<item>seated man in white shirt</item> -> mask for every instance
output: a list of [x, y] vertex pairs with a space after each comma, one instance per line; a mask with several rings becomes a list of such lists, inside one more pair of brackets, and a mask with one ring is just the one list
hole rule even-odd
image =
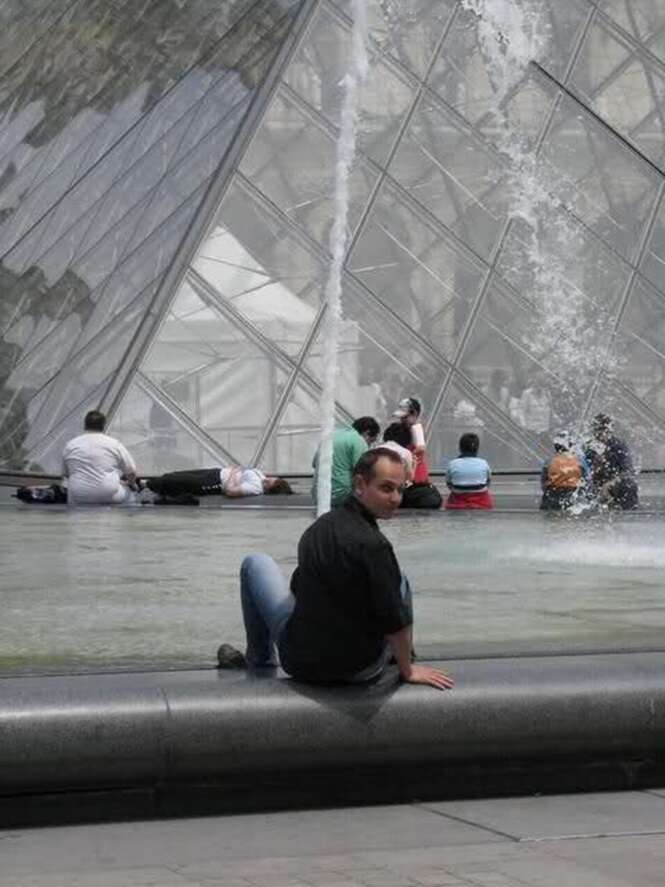
[[136, 465], [126, 448], [117, 440], [104, 433], [107, 417], [102, 413], [94, 409], [86, 414], [84, 422], [84, 433], [68, 442], [63, 451], [63, 476], [67, 478], [68, 504], [123, 504], [134, 500], [133, 490], [136, 484]]

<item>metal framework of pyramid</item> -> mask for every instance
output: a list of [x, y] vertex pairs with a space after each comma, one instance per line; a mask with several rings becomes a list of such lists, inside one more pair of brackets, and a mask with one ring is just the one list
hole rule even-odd
[[[58, 471], [63, 442], [79, 431], [86, 410], [100, 407], [145, 472], [233, 463], [256, 464], [281, 472], [308, 470], [320, 427], [322, 294], [329, 258], [335, 142], [352, 25], [350, 0], [33, 0], [4, 0], [0, 16], [0, 467]], [[401, 396], [416, 395], [424, 401], [432, 465], [437, 468], [453, 455], [460, 432], [479, 430], [484, 453], [496, 468], [534, 468], [545, 451], [547, 433], [571, 418], [557, 348], [533, 332], [538, 323], [528, 279], [519, 269], [520, 227], [506, 194], [510, 168], [491, 109], [493, 89], [473, 12], [455, 0], [369, 0], [371, 73], [362, 94], [358, 155], [352, 176], [349, 246], [345, 263], [338, 399], [339, 421], [371, 413], [383, 423]], [[523, 0], [541, 7], [550, 35], [547, 57], [530, 66], [505, 99], [512, 123], [562, 183], [558, 200], [577, 235], [574, 254], [565, 256], [571, 285], [587, 305], [581, 319], [591, 332], [602, 313], [608, 353], [622, 354], [612, 375], [599, 367], [584, 381], [577, 421], [603, 408], [619, 418], [645, 465], [662, 465], [665, 426], [665, 5], [651, 0]], [[536, 377], [544, 379], [551, 405], [547, 432], [525, 426], [514, 406]]]

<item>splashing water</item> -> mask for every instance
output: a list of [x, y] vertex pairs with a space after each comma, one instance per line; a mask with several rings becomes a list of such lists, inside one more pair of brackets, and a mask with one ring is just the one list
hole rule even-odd
[[665, 553], [660, 546], [651, 542], [639, 543], [632, 541], [611, 539], [607, 540], [582, 538], [578, 540], [563, 540], [537, 544], [519, 545], [500, 555], [497, 560], [513, 563], [521, 568], [525, 563], [571, 570], [581, 567], [593, 567], [632, 570], [636, 568], [643, 570], [662, 570], [665, 566]]
[[347, 223], [349, 207], [349, 194], [348, 181], [355, 154], [359, 91], [368, 74], [369, 66], [367, 51], [367, 17], [366, 0], [353, 0], [353, 16], [352, 49], [350, 67], [342, 82], [344, 96], [341, 112], [335, 172], [334, 219], [330, 237], [332, 260], [325, 290], [325, 307], [323, 342], [323, 391], [321, 401], [321, 442], [319, 450], [317, 484], [317, 517], [330, 510], [331, 494], [332, 441], [334, 427], [336, 379], [337, 375], [339, 330], [341, 314], [341, 290], [342, 270], [347, 244]]
[[532, 303], [533, 321], [522, 338], [523, 347], [536, 361], [554, 367], [555, 371], [544, 369], [545, 385], [553, 385], [567, 406], [565, 415], [559, 416], [564, 423], [581, 423], [593, 381], [603, 373], [610, 375], [617, 367], [617, 357], [610, 354], [614, 319], [608, 305], [582, 292], [573, 279], [575, 260], [584, 245], [580, 226], [564, 201], [576, 194], [575, 182], [539, 156], [539, 147], [531, 146], [510, 119], [512, 92], [528, 75], [530, 66], [546, 57], [551, 37], [542, 2], [538, 0], [462, 0], [462, 7], [476, 16], [478, 41], [494, 91], [489, 110], [497, 122], [496, 145], [505, 161], [509, 194], [510, 238], [516, 248], [501, 258], [518, 280], [527, 281], [520, 294]]
[[543, 25], [543, 16], [541, 8], [532, 2], [515, 0], [462, 0], [462, 8], [475, 14], [478, 19], [478, 39], [481, 51], [488, 65], [488, 70], [495, 92], [494, 100], [495, 108], [499, 108], [513, 86], [517, 84], [532, 60], [541, 57], [549, 44], [549, 33]]

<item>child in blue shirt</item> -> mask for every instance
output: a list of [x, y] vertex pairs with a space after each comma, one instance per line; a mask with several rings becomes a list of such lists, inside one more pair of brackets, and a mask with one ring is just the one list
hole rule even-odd
[[477, 456], [479, 445], [479, 436], [474, 433], [466, 433], [461, 436], [459, 443], [459, 457], [450, 461], [447, 471], [447, 482], [450, 492], [444, 508], [449, 509], [479, 509], [488, 510], [494, 508], [494, 501], [489, 489], [491, 481], [491, 470], [486, 460]]

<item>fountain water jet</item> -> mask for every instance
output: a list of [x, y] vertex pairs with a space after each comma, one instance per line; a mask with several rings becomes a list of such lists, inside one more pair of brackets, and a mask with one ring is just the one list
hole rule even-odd
[[544, 133], [531, 146], [509, 117], [512, 92], [534, 64], [544, 58], [550, 43], [549, 27], [545, 21], [543, 4], [536, 0], [462, 0], [462, 7], [476, 16], [478, 41], [494, 92], [489, 109], [497, 123], [495, 143], [505, 163], [509, 205], [510, 230], [511, 252], [503, 248], [503, 277], [507, 272], [521, 281], [521, 295], [531, 302], [532, 320], [522, 342], [525, 350], [556, 386], [565, 410], [559, 409], [560, 420], [580, 430], [588, 404], [588, 392], [601, 373], [611, 373], [617, 366], [617, 355], [610, 352], [614, 317], [610, 306], [583, 293], [573, 277], [575, 258], [584, 247], [582, 227], [572, 208], [577, 184], [562, 171], [546, 161], [540, 150]]
[[334, 428], [336, 379], [337, 375], [339, 330], [341, 314], [341, 289], [342, 271], [347, 245], [347, 223], [349, 207], [349, 193], [348, 182], [355, 154], [359, 91], [368, 74], [369, 66], [367, 51], [367, 15], [366, 0], [353, 0], [353, 14], [352, 51], [349, 69], [342, 82], [344, 96], [341, 112], [335, 171], [334, 219], [330, 237], [331, 263], [325, 291], [325, 307], [323, 341], [323, 391], [321, 401], [321, 440], [318, 457], [317, 500], [317, 517], [330, 510], [331, 496], [332, 441]]

